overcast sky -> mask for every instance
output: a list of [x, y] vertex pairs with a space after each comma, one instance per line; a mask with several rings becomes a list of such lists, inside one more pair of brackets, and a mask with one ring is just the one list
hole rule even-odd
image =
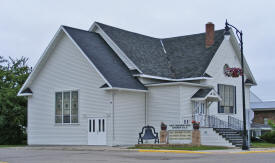
[[94, 21], [98, 21], [107, 24], [150, 36], [159, 37], [166, 37], [186, 35], [205, 31], [205, 23], [210, 22], [214, 23], [216, 29], [224, 28], [225, 19], [226, 19], [244, 32], [244, 46], [245, 56], [257, 81], [258, 86], [251, 88], [258, 96], [264, 100], [275, 100], [275, 40], [275, 1], [271, 0], [230, 0], [225, 1], [219, 0], [128, 0], [43, 0], [0, 0], [0, 55], [7, 57], [17, 57], [24, 56], [29, 58], [29, 65], [34, 66], [60, 25], [66, 25], [82, 29], [88, 29]]

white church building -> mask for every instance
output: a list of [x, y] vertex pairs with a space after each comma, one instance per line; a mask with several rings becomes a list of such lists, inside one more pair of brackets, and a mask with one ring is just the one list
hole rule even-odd
[[[88, 31], [65, 26], [60, 27], [21, 89], [18, 96], [28, 96], [28, 120], [27, 129], [29, 145], [132, 145], [137, 144], [138, 134], [144, 125], [152, 125], [159, 133], [161, 121], [167, 124], [183, 123], [190, 124], [193, 119], [201, 122], [202, 144], [231, 146], [239, 144], [218, 133], [218, 128], [226, 127], [238, 130], [238, 125], [242, 120], [242, 100], [241, 77], [228, 77], [225, 72], [229, 68], [240, 68], [240, 49], [237, 41], [232, 31], [229, 39], [225, 39], [223, 30], [214, 30], [214, 24], [210, 23], [206, 24], [206, 31], [202, 33], [169, 38], [156, 38], [128, 31], [100, 23], [95, 22]], [[249, 107], [249, 98], [250, 87], [257, 84], [245, 60], [244, 71], [247, 110]]]

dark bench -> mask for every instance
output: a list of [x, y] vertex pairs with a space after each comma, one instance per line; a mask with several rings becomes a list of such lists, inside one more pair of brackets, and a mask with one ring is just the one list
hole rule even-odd
[[138, 144], [142, 143], [143, 145], [143, 140], [148, 140], [152, 139], [156, 140], [154, 141], [155, 145], [157, 143], [159, 143], [159, 139], [158, 134], [159, 133], [155, 132], [155, 128], [152, 126], [151, 126], [147, 125], [149, 126], [145, 126], [142, 128], [142, 132], [139, 133], [139, 135]]

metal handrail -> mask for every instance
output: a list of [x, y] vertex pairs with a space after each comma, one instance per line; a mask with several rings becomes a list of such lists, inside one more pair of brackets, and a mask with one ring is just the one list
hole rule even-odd
[[230, 119], [228, 115], [228, 122], [225, 121], [220, 119], [213, 115], [193, 115], [193, 120], [201, 122], [200, 123], [200, 127], [217, 128], [228, 128], [236, 130], [241, 130], [242, 128], [242, 121], [239, 120], [235, 118], [230, 116]]
[[230, 116], [228, 116], [228, 123], [230, 124], [230, 128], [237, 130], [243, 130], [243, 121], [240, 120], [234, 117]]

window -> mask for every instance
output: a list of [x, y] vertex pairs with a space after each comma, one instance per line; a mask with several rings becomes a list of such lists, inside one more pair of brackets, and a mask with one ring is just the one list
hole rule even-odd
[[223, 100], [218, 103], [218, 113], [236, 113], [236, 88], [235, 86], [227, 85], [223, 85], [219, 84], [218, 87], [218, 92], [222, 99]]
[[78, 123], [78, 91], [66, 91], [62, 92], [56, 92], [55, 95], [55, 123], [70, 124], [74, 123]]
[[193, 103], [195, 104], [195, 114], [205, 114], [205, 103], [203, 102], [197, 102]]
[[268, 125], [268, 118], [264, 118], [264, 125]]

